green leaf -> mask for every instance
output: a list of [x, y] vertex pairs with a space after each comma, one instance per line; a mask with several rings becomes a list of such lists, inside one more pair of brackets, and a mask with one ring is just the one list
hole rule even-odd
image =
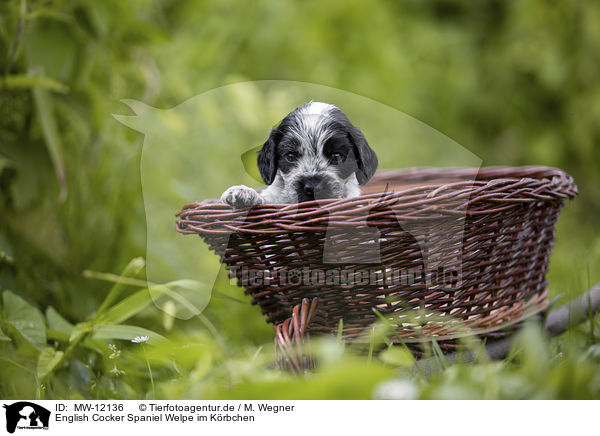
[[159, 305], [164, 298], [168, 298], [175, 303], [177, 311], [176, 316], [183, 319], [187, 319], [199, 315], [207, 305], [210, 299], [212, 288], [199, 281], [184, 279], [169, 282], [164, 285], [156, 285], [149, 288], [150, 293], [154, 302]]
[[72, 342], [76, 341], [82, 336], [92, 330], [92, 324], [89, 322], [83, 322], [75, 325], [71, 333], [69, 341], [72, 343]]
[[43, 314], [24, 300], [10, 291], [3, 292], [4, 315], [6, 322], [21, 334], [23, 338], [33, 345], [37, 349], [42, 350], [46, 345], [46, 335]]
[[48, 92], [40, 87], [37, 86], [33, 88], [34, 99], [38, 112], [41, 126], [46, 146], [54, 166], [55, 171], [60, 187], [60, 201], [64, 202], [67, 194], [66, 179], [62, 146], [58, 133], [51, 97]]
[[[109, 354], [109, 350], [108, 346], [105, 341], [99, 340], [94, 340], [90, 338], [87, 338], [79, 344], [86, 348], [97, 352], [101, 354]], [[57, 341], [68, 343], [70, 342], [70, 335], [53, 329], [46, 329], [47, 338], [50, 341], [56, 340]]]
[[[165, 284], [155, 284], [134, 278], [120, 276], [113, 274], [87, 270], [83, 272], [85, 277], [114, 282], [119, 285], [131, 285], [145, 288], [123, 300], [109, 309], [104, 309], [108, 304], [103, 303], [92, 321], [96, 323], [120, 323], [142, 311], [152, 302], [158, 307], [162, 307], [168, 299], [172, 301], [176, 309], [174, 316], [185, 319], [199, 315], [211, 299], [212, 288], [198, 281], [185, 279], [169, 282]], [[110, 300], [114, 300], [121, 291], [115, 291]], [[148, 289], [144, 286], [148, 284], [152, 285]]]
[[63, 355], [63, 351], [58, 351], [52, 347], [46, 347], [40, 354], [38, 359], [36, 371], [38, 376], [38, 378], [42, 379], [52, 372], [56, 366], [61, 360]]
[[69, 335], [73, 332], [74, 326], [66, 320], [51, 306], [49, 306], [46, 311], [46, 316], [48, 327], [53, 330], [65, 333]]
[[[161, 307], [168, 301], [172, 301], [177, 309], [177, 314], [184, 319], [198, 314], [205, 305], [206, 299], [210, 298], [210, 293], [205, 285], [199, 282], [192, 280], [178, 280], [162, 285], [154, 285], [149, 288], [141, 290], [124, 299], [109, 309], [98, 318], [96, 322], [119, 324], [141, 312], [149, 305], [153, 303]], [[175, 316], [175, 311], [171, 311], [173, 316]]]
[[130, 340], [138, 336], [148, 336], [150, 341], [166, 340], [166, 338], [157, 333], [147, 329], [135, 326], [125, 325], [106, 324], [104, 325], [100, 325], [94, 328], [93, 336], [92, 337], [96, 339], [115, 339]]
[[414, 357], [410, 351], [404, 347], [392, 346], [385, 350], [379, 354], [379, 358], [385, 363], [395, 366], [406, 367], [411, 367], [415, 362]]
[[61, 331], [55, 330], [51, 328], [47, 328], [46, 330], [46, 334], [48, 341], [61, 341], [66, 343], [70, 342], [70, 334]]
[[[116, 282], [94, 316], [96, 318], [112, 305], [126, 288], [128, 283], [124, 282]], [[144, 269], [145, 265], [144, 259], [140, 257], [133, 258], [122, 272], [120, 277], [136, 277]]]
[[67, 13], [56, 10], [50, 7], [37, 6], [37, 7], [28, 13], [27, 12], [26, 20], [29, 21], [38, 20], [44, 18], [51, 19], [69, 24], [73, 21], [71, 16]]
[[3, 332], [1, 328], [0, 329], [0, 341], [10, 341], [10, 338]]
[[170, 331], [172, 328], [175, 320], [176, 308], [175, 304], [171, 301], [166, 301], [161, 307], [163, 314], [163, 327], [166, 331]]
[[3, 86], [9, 89], [29, 89], [36, 88], [62, 93], [68, 93], [69, 88], [63, 84], [49, 77], [40, 75], [31, 75], [20, 74], [16, 75], [7, 75], [2, 82]]
[[262, 144], [249, 150], [242, 154], [241, 158], [244, 168], [249, 175], [260, 183], [264, 183], [262, 177], [258, 169], [257, 163], [257, 159], [258, 153], [262, 147]]
[[97, 322], [118, 324], [134, 316], [146, 308], [152, 301], [150, 294], [148, 289], [143, 289], [131, 295], [115, 305], [105, 312], [105, 313], [98, 317]]

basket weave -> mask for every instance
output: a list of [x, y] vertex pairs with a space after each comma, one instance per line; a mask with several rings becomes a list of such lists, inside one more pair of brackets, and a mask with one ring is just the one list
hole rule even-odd
[[[383, 317], [388, 319], [395, 331], [391, 339], [397, 338], [408, 344], [436, 339], [445, 351], [454, 349], [457, 338], [467, 334], [492, 337], [545, 308], [547, 304], [545, 277], [557, 219], [564, 200], [577, 196], [577, 188], [571, 176], [559, 169], [546, 167], [489, 167], [485, 168], [426, 168], [377, 172], [358, 198], [320, 200], [291, 205], [262, 205], [238, 211], [212, 201], [188, 204], [178, 213], [177, 230], [183, 234], [199, 234], [219, 256], [269, 321], [276, 326], [280, 351], [286, 335], [299, 341], [308, 331], [311, 335], [337, 333], [339, 321], [343, 320], [343, 338], [355, 341], [363, 340], [373, 322]], [[282, 271], [314, 271], [328, 273], [342, 270], [354, 277], [376, 276], [374, 280], [355, 281], [357, 285], [347, 286], [289, 280], [281, 282]], [[423, 271], [423, 280], [399, 283], [389, 279], [390, 274], [416, 269]], [[451, 280], [430, 270], [426, 264], [430, 262], [460, 271]], [[247, 271], [261, 271], [260, 283], [248, 283]], [[293, 313], [304, 307], [303, 325], [292, 322]], [[358, 258], [377, 246], [378, 260]], [[334, 253], [334, 263], [325, 258]]]

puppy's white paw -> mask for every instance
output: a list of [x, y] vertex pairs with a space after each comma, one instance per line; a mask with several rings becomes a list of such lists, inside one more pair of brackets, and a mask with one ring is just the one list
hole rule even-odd
[[229, 188], [221, 195], [221, 202], [228, 204], [235, 209], [239, 209], [253, 206], [259, 204], [263, 204], [264, 200], [257, 191], [244, 185], [237, 185]]

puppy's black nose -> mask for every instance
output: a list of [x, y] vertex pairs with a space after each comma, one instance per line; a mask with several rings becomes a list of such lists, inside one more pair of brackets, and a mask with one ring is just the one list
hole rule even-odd
[[304, 183], [303, 188], [304, 191], [307, 195], [311, 196], [315, 196], [314, 195], [315, 188], [317, 184], [311, 181], [309, 182]]
[[301, 201], [311, 200], [315, 199], [315, 194], [320, 192], [323, 179], [321, 176], [312, 176], [303, 178], [299, 182], [299, 191]]

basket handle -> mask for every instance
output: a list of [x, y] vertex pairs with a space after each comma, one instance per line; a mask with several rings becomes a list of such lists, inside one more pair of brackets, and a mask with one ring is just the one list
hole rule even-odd
[[314, 297], [310, 304], [308, 299], [304, 298], [301, 304], [298, 304], [293, 307], [291, 316], [281, 323], [274, 326], [275, 334], [274, 346], [275, 362], [278, 368], [300, 374], [307, 370], [314, 368], [314, 362], [311, 355], [305, 353], [304, 349], [308, 343], [310, 338], [309, 334], [310, 324], [318, 306], [318, 298]]

